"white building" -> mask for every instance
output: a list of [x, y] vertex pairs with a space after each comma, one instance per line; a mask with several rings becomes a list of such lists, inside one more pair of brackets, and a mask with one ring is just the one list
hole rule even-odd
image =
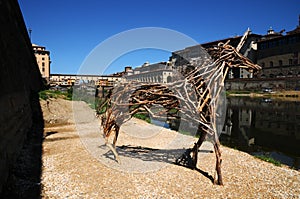
[[149, 64], [148, 62], [141, 66], [136, 68], [132, 70], [127, 70], [126, 74], [125, 75], [125, 79], [128, 81], [151, 82], [149, 83], [169, 83], [173, 81], [173, 73], [172, 66], [167, 62], [162, 62], [153, 64]]

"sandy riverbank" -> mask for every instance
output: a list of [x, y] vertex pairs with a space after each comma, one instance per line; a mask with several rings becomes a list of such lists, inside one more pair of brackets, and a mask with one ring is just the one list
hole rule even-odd
[[[42, 194], [43, 198], [299, 198], [300, 192], [300, 172], [284, 167], [278, 167], [258, 159], [248, 154], [222, 146], [222, 152], [223, 162], [222, 167], [224, 186], [213, 185], [209, 176], [214, 176], [215, 155], [209, 151], [213, 148], [208, 142], [201, 149], [199, 155], [198, 170], [192, 170], [173, 164], [171, 159], [165, 159], [157, 153], [147, 156], [151, 149], [162, 149], [166, 146], [165, 141], [177, 136], [174, 132], [161, 130], [140, 120], [134, 120], [122, 128], [118, 146], [128, 146], [126, 153], [120, 154], [124, 161], [121, 170], [115, 161], [110, 159], [111, 155], [103, 156], [103, 148], [101, 144], [101, 135], [99, 131], [95, 131], [92, 127], [98, 121], [86, 119], [93, 116], [84, 116], [85, 120], [75, 124], [73, 114], [72, 102], [59, 99], [51, 99], [48, 108], [45, 101], [41, 102], [46, 123], [43, 151]], [[135, 162], [135, 166], [142, 165], [150, 165], [157, 162], [164, 164], [158, 169], [138, 172], [124, 171], [127, 167], [126, 161]], [[145, 135], [143, 140], [132, 138], [130, 132], [146, 131], [145, 129], [152, 130], [157, 133], [150, 138]], [[84, 102], [73, 102], [83, 115], [92, 112]], [[177, 150], [173, 146], [165, 149], [163, 154]], [[87, 128], [80, 133], [78, 129], [85, 129], [81, 127]], [[102, 161], [106, 158], [109, 165]], [[96, 145], [90, 149], [86, 143], [90, 146]]]

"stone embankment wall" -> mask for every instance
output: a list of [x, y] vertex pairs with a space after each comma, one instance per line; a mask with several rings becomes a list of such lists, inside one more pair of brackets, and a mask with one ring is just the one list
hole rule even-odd
[[258, 78], [252, 79], [244, 79], [226, 80], [225, 86], [227, 91], [228, 90], [240, 91], [245, 90], [260, 91], [264, 88], [272, 88], [272, 90], [300, 90], [300, 77], [287, 77], [285, 78], [262, 78], [256, 79]]
[[38, 109], [39, 102], [37, 93], [42, 87], [42, 80], [32, 49], [31, 44], [20, 8], [17, 0], [0, 0], [0, 23], [1, 25], [0, 38], [0, 108], [1, 112], [0, 117], [0, 195], [13, 169], [27, 137], [32, 127], [34, 119], [34, 114]]

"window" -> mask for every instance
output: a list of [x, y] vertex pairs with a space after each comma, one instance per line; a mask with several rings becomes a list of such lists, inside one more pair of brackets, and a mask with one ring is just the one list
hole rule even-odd
[[273, 67], [273, 61], [270, 61], [270, 67]]
[[279, 66], [282, 66], [283, 64], [282, 60], [279, 60]]
[[266, 43], [262, 43], [260, 47], [262, 49], [266, 49], [267, 48], [267, 44]]
[[276, 41], [273, 41], [269, 43], [269, 45], [271, 48], [276, 47]]
[[293, 65], [293, 60], [291, 59], [289, 59], [289, 65]]
[[297, 42], [297, 38], [294, 36], [295, 37], [290, 37], [288, 42], [290, 43], [288, 44], [292, 44]]
[[43, 66], [42, 71], [43, 72], [45, 72], [45, 68]]
[[42, 60], [45, 60], [44, 56], [43, 58], [42, 56]]
[[45, 63], [43, 61], [42, 64], [43, 68], [45, 65]]
[[298, 52], [294, 52], [293, 60], [293, 64], [296, 65], [298, 64]]
[[294, 56], [293, 54], [294, 58], [298, 57], [298, 52], [294, 52]]
[[261, 64], [262, 67], [265, 67], [265, 63], [263, 61]]

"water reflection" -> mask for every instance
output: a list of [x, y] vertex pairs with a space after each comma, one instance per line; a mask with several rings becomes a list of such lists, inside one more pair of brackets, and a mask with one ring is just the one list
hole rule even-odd
[[242, 97], [231, 97], [227, 99], [228, 106], [226, 113], [226, 122], [220, 138], [221, 143], [247, 152], [254, 153], [268, 152], [271, 157], [291, 166], [299, 169], [300, 167], [300, 102], [290, 101], [282, 101], [271, 99], [252, 98]]

